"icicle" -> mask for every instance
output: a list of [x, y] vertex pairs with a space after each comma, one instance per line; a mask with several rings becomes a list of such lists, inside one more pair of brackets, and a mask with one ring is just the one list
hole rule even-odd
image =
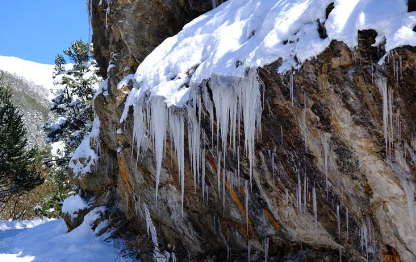
[[201, 150], [201, 145], [200, 147], [201, 142], [200, 135], [201, 135], [200, 124], [197, 119], [196, 106], [199, 108], [202, 108], [200, 96], [195, 90], [191, 90], [190, 95], [190, 102], [187, 107], [188, 119], [188, 138], [189, 152], [191, 164], [191, 169], [193, 173], [194, 183], [194, 189], [196, 192], [196, 188], [199, 181], [200, 173], [199, 173]]
[[226, 172], [224, 168], [223, 175], [223, 185], [222, 183], [223, 193], [222, 197], [223, 199], [222, 198], [223, 202], [222, 200], [223, 207], [223, 214], [225, 210], [225, 192], [226, 194], [225, 189], [225, 180]]
[[298, 186], [297, 191], [298, 195], [297, 199], [298, 197], [298, 201], [299, 213], [303, 212], [302, 211], [302, 200], [301, 195], [302, 197], [302, 192], [301, 181], [299, 172], [297, 173], [298, 181]]
[[220, 175], [221, 169], [221, 155], [219, 152], [218, 156], [217, 171], [217, 176], [218, 192], [218, 196], [220, 199], [221, 191], [221, 179]]
[[281, 143], [283, 146], [283, 130], [281, 125], [280, 124], [280, 129], [281, 133], [280, 131], [281, 135]]
[[348, 222], [349, 224], [348, 220], [349, 222], [348, 218], [349, 220], [348, 215], [348, 209], [346, 206], [346, 223], [347, 235], [347, 239], [348, 241], [349, 233], [349, 225]]
[[143, 203], [143, 204], [145, 211], [146, 222], [147, 232], [148, 236], [151, 236], [155, 249], [159, 248], [158, 247], [158, 243], [156, 230], [154, 226], [151, 218], [150, 213], [145, 203]]
[[213, 9], [217, 7], [217, 0], [212, 0], [212, 7]]
[[312, 193], [313, 195], [313, 204], [314, 214], [315, 230], [315, 235], [316, 237], [318, 236], [318, 232], [317, 215], [317, 209], [316, 194], [315, 187], [314, 185]]
[[362, 242], [362, 247], [365, 247], [366, 251], [366, 256], [368, 261], [368, 234], [367, 227], [363, 219], [362, 224], [361, 230], [362, 238], [361, 236]]
[[275, 182], [275, 159], [274, 161], [275, 157], [275, 152], [277, 151], [273, 150], [272, 155], [272, 171], [273, 185]]
[[245, 195], [245, 207], [246, 211], [245, 209], [246, 215], [245, 213], [246, 217], [247, 233], [248, 234], [249, 230], [249, 226], [248, 207], [249, 195], [248, 188], [248, 183], [246, 179], [245, 181], [244, 189]]
[[401, 138], [401, 130], [400, 115], [400, 110], [397, 110], [396, 118], [397, 134], [397, 139], [400, 144]]
[[399, 56], [399, 62], [400, 74], [400, 78], [404, 77], [402, 75], [403, 70], [402, 67], [402, 58], [403, 57]]
[[338, 230], [339, 236], [339, 240], [341, 243], [341, 237], [340, 222], [340, 214], [339, 205], [337, 205], [337, 210], [336, 208], [337, 214]]
[[321, 141], [323, 146], [324, 154], [324, 164], [325, 168], [326, 182], [326, 192], [328, 192], [328, 155], [329, 151], [328, 148], [328, 134], [325, 133], [325, 134], [321, 136]]
[[245, 144], [245, 148], [248, 155], [250, 170], [250, 185], [252, 188], [252, 178], [254, 162], [254, 140], [256, 131], [259, 132], [261, 124], [261, 117], [262, 109], [260, 101], [259, 83], [257, 74], [255, 70], [249, 70], [245, 77], [236, 79], [232, 78], [227, 78], [215, 75], [211, 77], [213, 99], [215, 106], [217, 122], [217, 144], [219, 139], [219, 132], [221, 135], [221, 139], [224, 156], [225, 159], [227, 148], [227, 138], [229, 131], [229, 127], [231, 127], [230, 133], [234, 136], [235, 130], [235, 124], [236, 116], [241, 110], [243, 117]]
[[293, 107], [294, 93], [294, 83], [293, 72], [291, 72], [290, 75], [290, 91], [291, 103]]
[[392, 149], [393, 145], [393, 137], [394, 139], [393, 132], [393, 109], [392, 111], [393, 105], [393, 93], [392, 89], [389, 89], [389, 107], [390, 125], [390, 146]]
[[414, 183], [411, 182], [406, 179], [400, 178], [401, 182], [402, 185], [406, 195], [408, 206], [410, 218], [413, 230], [415, 230], [414, 222], [414, 202], [415, 188]]
[[204, 200], [205, 190], [205, 144], [202, 152], [202, 196]]
[[248, 254], [248, 262], [251, 262], [251, 256], [250, 258], [251, 253], [250, 255], [251, 251], [251, 246], [249, 240], [248, 242], [248, 246], [247, 250]]
[[366, 217], [367, 219], [368, 235], [369, 237], [369, 244], [371, 241], [371, 230], [372, 232], [371, 227], [371, 222], [369, 217], [368, 216]]
[[286, 197], [286, 208], [285, 212], [286, 210], [285, 214], [286, 222], [288, 218], [288, 214], [289, 200], [288, 193], [288, 189], [285, 189]]
[[206, 188], [206, 201], [208, 205], [209, 202], [209, 187], [207, 183]]
[[304, 187], [303, 200], [304, 204], [303, 205], [304, 212], [306, 212], [306, 210], [307, 204], [306, 206], [307, 201], [306, 197], [307, 191], [307, 178], [305, 175], [304, 180]]
[[396, 86], [398, 89], [399, 83], [399, 71], [397, 70], [399, 70], [398, 66], [399, 68], [398, 62], [396, 62]]
[[180, 179], [181, 189], [181, 212], [183, 217], [183, 212], [184, 190], [184, 120], [182, 114], [175, 114], [169, 109], [169, 130], [170, 136], [173, 141], [175, 151], [177, 156], [178, 168], [178, 175]]
[[339, 261], [342, 262], [342, 247], [340, 244], [339, 249]]
[[374, 79], [374, 66], [372, 62], [371, 64], [371, 69], [372, 83], [375, 81], [373, 81]]
[[380, 79], [376, 79], [376, 84], [379, 88], [383, 96], [383, 126], [385, 142], [386, 152], [386, 157], [388, 154], [388, 107], [388, 96], [387, 83], [385, 79], [378, 78]]
[[240, 176], [240, 148], [238, 145], [237, 152], [237, 174], [239, 178]]
[[207, 84], [204, 84], [203, 87], [203, 100], [204, 106], [208, 112], [210, 121], [211, 131], [211, 145], [213, 148], [214, 144], [213, 142], [214, 130], [214, 117], [213, 104], [209, 96], [209, 93], [207, 89]]
[[151, 133], [154, 143], [155, 152], [156, 158], [156, 187], [155, 202], [157, 208], [157, 202], [158, 188], [160, 177], [160, 172], [162, 164], [163, 150], [164, 145], [166, 137], [166, 127], [167, 123], [166, 118], [166, 105], [162, 98], [151, 99], [150, 105], [151, 113]]
[[304, 137], [305, 153], [307, 150], [307, 134], [306, 117], [306, 109], [307, 108], [303, 109], [302, 114], [302, 121], [303, 129]]
[[265, 252], [265, 262], [269, 261], [268, 260], [268, 256], [269, 242], [269, 238], [266, 238], [264, 243], [265, 247], [264, 246]]

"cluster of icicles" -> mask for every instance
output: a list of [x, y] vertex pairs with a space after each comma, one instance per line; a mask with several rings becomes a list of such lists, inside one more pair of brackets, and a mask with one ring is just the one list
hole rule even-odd
[[[255, 70], [248, 70], [245, 76], [240, 78], [213, 75], [208, 82], [190, 88], [188, 104], [183, 108], [167, 107], [163, 97], [150, 96], [138, 98], [134, 104], [134, 124], [133, 137], [137, 150], [137, 156], [148, 149], [149, 145], [153, 144], [156, 161], [156, 192], [155, 199], [157, 207], [158, 188], [163, 156], [166, 149], [167, 133], [170, 137], [171, 149], [176, 153], [181, 189], [181, 211], [183, 216], [185, 155], [185, 125], [187, 129], [190, 165], [193, 174], [194, 188], [201, 187], [203, 199], [208, 199], [208, 188], [205, 182], [205, 168], [206, 146], [210, 141], [213, 156], [216, 148], [218, 196], [222, 194], [223, 206], [225, 200], [226, 178], [231, 191], [235, 186], [244, 186], [247, 232], [248, 230], [248, 211], [249, 189], [252, 185], [255, 135], [261, 133], [261, 115], [265, 104], [261, 103], [260, 88], [264, 87]], [[393, 90], [387, 88], [387, 80], [382, 78], [374, 78], [376, 67], [371, 64], [372, 81], [378, 86], [383, 97], [383, 127], [386, 144], [386, 154], [389, 165], [399, 177], [407, 197], [411, 221], [414, 229], [414, 184], [406, 168], [406, 151], [416, 164], [416, 140], [412, 139], [410, 147], [406, 142], [402, 141], [401, 133], [400, 113], [397, 109], [396, 122], [396, 128], [393, 124]], [[300, 213], [306, 212], [307, 198], [311, 198], [309, 194], [309, 181], [305, 176], [303, 186], [299, 171], [298, 176], [298, 185], [296, 189], [297, 205]], [[366, 217], [363, 221], [360, 229], [361, 245], [364, 253], [364, 248], [368, 258], [371, 240], [375, 241], [374, 232], [370, 219]], [[244, 138], [245, 152], [249, 161], [250, 181], [246, 180], [241, 184], [240, 167], [240, 153], [241, 125], [244, 129]], [[321, 141], [323, 149], [324, 165], [326, 180], [326, 191], [328, 195], [329, 134], [322, 134]], [[237, 157], [238, 163], [235, 172], [225, 171], [225, 164], [228, 150], [232, 151]], [[315, 227], [315, 235], [318, 235], [316, 190], [314, 185], [312, 191], [312, 197]], [[393, 63], [394, 75], [397, 80], [402, 76], [402, 62], [400, 57], [397, 62], [393, 57]], [[302, 112], [302, 124], [306, 150], [307, 144], [306, 109], [306, 97], [305, 106]], [[201, 128], [202, 118], [208, 116], [211, 133], [211, 138], [206, 135], [205, 130]], [[339, 238], [341, 239], [340, 221], [341, 221], [339, 204], [336, 208]], [[289, 87], [292, 101], [294, 84], [293, 73], [290, 73]], [[274, 180], [275, 167], [274, 160], [276, 156], [275, 150], [268, 152], [272, 160], [273, 178]], [[395, 146], [395, 156], [391, 157], [395, 132], [398, 141]], [[345, 206], [345, 214], [348, 240], [348, 216], [349, 210]], [[269, 243], [267, 238], [264, 243], [266, 258]], [[286, 205], [289, 206], [289, 193], [286, 188]], [[224, 173], [221, 180], [221, 162]], [[214, 145], [214, 134], [216, 134], [216, 145]], [[250, 243], [247, 250], [250, 257]], [[286, 210], [286, 220], [289, 215]], [[147, 214], [147, 221], [151, 221]], [[207, 91], [210, 86], [211, 93]], [[340, 246], [340, 257], [342, 250]]]
[[[394, 116], [394, 104], [393, 89], [387, 87], [387, 79], [383, 78], [376, 78], [375, 83], [383, 97], [383, 130], [385, 142], [386, 154], [386, 161], [389, 166], [399, 178], [406, 195], [412, 228], [415, 229], [414, 206], [414, 196], [415, 192], [413, 176], [411, 174], [406, 159], [408, 153], [411, 160], [416, 164], [416, 149], [415, 151], [416, 142], [414, 138], [412, 137], [410, 145], [402, 138], [400, 115], [400, 110], [396, 109], [396, 116]], [[399, 79], [403, 77], [403, 72], [402, 57], [395, 55], [391, 53], [387, 55], [387, 63], [392, 63], [393, 69], [393, 74], [396, 84], [397, 89], [399, 85]], [[372, 67], [372, 75], [374, 72], [373, 65]], [[396, 120], [396, 124], [394, 124], [394, 119]]]
[[[189, 102], [184, 108], [167, 107], [163, 97], [152, 96], [148, 97], [139, 97], [133, 105], [134, 117], [133, 139], [137, 150], [137, 156], [148, 149], [148, 145], [152, 142], [156, 159], [156, 192], [155, 199], [157, 207], [158, 188], [163, 156], [166, 149], [166, 139], [169, 134], [172, 149], [176, 155], [181, 188], [181, 211], [183, 216], [184, 186], [184, 170], [185, 122], [187, 126], [190, 165], [193, 174], [195, 189], [201, 185], [203, 197], [209, 193], [205, 186], [205, 147], [207, 136], [201, 126], [202, 114], [207, 115], [210, 121], [211, 133], [211, 145], [214, 145], [214, 133], [216, 134], [216, 152], [218, 160], [218, 188], [220, 194], [220, 180], [221, 160], [224, 164], [227, 156], [226, 152], [230, 149], [240, 158], [240, 138], [241, 134], [240, 125], [244, 127], [244, 142], [246, 154], [249, 160], [250, 172], [250, 185], [253, 171], [255, 135], [260, 132], [262, 107], [260, 100], [260, 91], [261, 82], [257, 75], [256, 70], [247, 70], [246, 75], [240, 78], [234, 77], [225, 77], [213, 75], [209, 82], [198, 86], [190, 87]], [[212, 92], [212, 99], [208, 89], [208, 83]], [[240, 176], [238, 167], [235, 175]], [[216, 125], [216, 133], [214, 129], [214, 121]], [[214, 106], [215, 108], [215, 120], [214, 117]]]

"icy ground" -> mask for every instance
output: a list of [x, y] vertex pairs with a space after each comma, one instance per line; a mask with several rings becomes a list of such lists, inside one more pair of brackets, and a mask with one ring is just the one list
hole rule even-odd
[[33, 220], [15, 221], [0, 221], [0, 261], [6, 262], [23, 262], [74, 261], [78, 262], [89, 261], [97, 261], [101, 262], [110, 261], [131, 261], [121, 257], [119, 258], [120, 251], [123, 247], [122, 241], [112, 240], [109, 242], [105, 242], [106, 234], [96, 237], [90, 226], [96, 214], [92, 211], [86, 217], [82, 225], [68, 233], [65, 223], [63, 219], [51, 220], [43, 220], [38, 218]]

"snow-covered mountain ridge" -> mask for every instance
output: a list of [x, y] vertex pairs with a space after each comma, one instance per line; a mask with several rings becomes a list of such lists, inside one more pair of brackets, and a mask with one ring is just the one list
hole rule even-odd
[[50, 90], [54, 88], [53, 82], [53, 75], [54, 65], [43, 64], [25, 60], [15, 57], [4, 56], [0, 56], [0, 70], [5, 71], [9, 73], [17, 76], [24, 79], [30, 83], [37, 86], [34, 91], [48, 100], [52, 99], [53, 96]]
[[0, 56], [0, 72], [4, 72], [5, 81], [10, 84], [12, 91], [12, 99], [16, 106], [20, 109], [27, 131], [29, 145], [44, 145], [45, 135], [43, 128], [46, 122], [51, 120], [53, 116], [52, 112], [48, 108], [51, 100], [53, 96], [50, 90], [54, 88], [52, 75], [54, 67], [53, 65], [46, 65], [24, 60], [19, 58]]

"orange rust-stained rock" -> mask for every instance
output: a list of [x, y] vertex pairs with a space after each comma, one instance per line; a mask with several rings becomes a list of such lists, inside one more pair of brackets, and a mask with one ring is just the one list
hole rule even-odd
[[121, 176], [122, 176], [123, 180], [125, 183], [127, 190], [128, 188], [129, 193], [131, 193], [132, 192], [132, 188], [131, 183], [130, 183], [128, 174], [125, 169], [123, 165], [123, 163], [120, 159], [118, 162]]
[[396, 249], [388, 245], [386, 245], [386, 249], [383, 250], [384, 262], [403, 262], [400, 257], [400, 255]]
[[[236, 205], [238, 209], [239, 209], [242, 216], [246, 219], [246, 211], [245, 209], [239, 200], [238, 197], [237, 193], [233, 190], [231, 190], [231, 195], [230, 195], [233, 201]], [[217, 162], [211, 158], [207, 158], [207, 160], [211, 163], [215, 170], [217, 169]], [[226, 191], [229, 195], [230, 187], [230, 186], [227, 180], [225, 180], [226, 187]], [[249, 230], [251, 230], [253, 229], [252, 224], [250, 217], [248, 218], [249, 226]], [[224, 172], [220, 171], [220, 177], [222, 178], [224, 174], [222, 173]], [[248, 236], [248, 231], [247, 233], [247, 238]]]
[[263, 210], [264, 212], [268, 217], [270, 221], [273, 226], [277, 231], [281, 231], [280, 227], [278, 223], [274, 218], [270, 212], [266, 209]]

